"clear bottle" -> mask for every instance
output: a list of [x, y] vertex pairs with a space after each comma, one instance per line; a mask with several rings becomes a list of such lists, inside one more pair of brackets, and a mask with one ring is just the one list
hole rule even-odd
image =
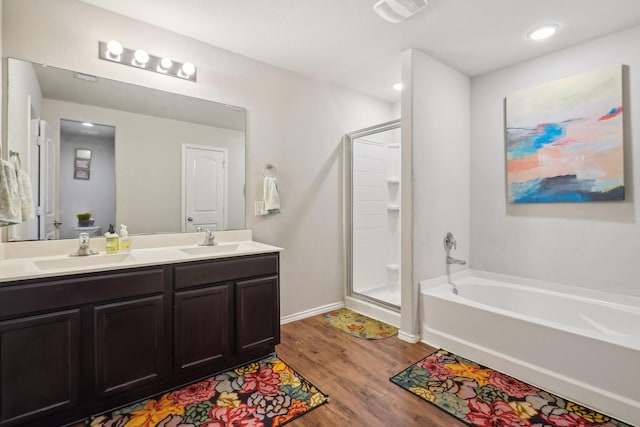
[[114, 231], [114, 227], [110, 223], [108, 231], [105, 235], [106, 251], [108, 253], [117, 253], [119, 249], [119, 238], [118, 234]]
[[120, 225], [119, 248], [120, 252], [129, 253], [131, 250], [131, 242], [130, 238], [128, 234], [127, 226], [123, 224]]

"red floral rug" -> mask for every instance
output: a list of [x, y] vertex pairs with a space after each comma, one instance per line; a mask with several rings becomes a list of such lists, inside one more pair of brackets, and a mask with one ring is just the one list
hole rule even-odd
[[90, 427], [259, 427], [280, 426], [327, 402], [329, 398], [274, 355], [270, 357], [175, 390], [152, 399], [148, 399], [92, 419]]
[[440, 349], [396, 375], [390, 378], [392, 382], [440, 408], [470, 426], [493, 427], [631, 427], [633, 426], [567, 400], [444, 350]]

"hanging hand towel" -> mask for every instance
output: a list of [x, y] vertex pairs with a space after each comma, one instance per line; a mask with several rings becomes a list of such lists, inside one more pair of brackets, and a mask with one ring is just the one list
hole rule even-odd
[[3, 160], [2, 159], [0, 167], [0, 223], [5, 224], [17, 224], [22, 222], [22, 210], [15, 169], [10, 162]]
[[264, 208], [265, 214], [272, 214], [280, 212], [280, 200], [278, 192], [277, 183], [277, 178], [273, 177], [264, 177], [263, 182], [263, 198]]
[[32, 190], [31, 181], [29, 174], [20, 168], [18, 162], [15, 165], [17, 185], [21, 207], [21, 217], [22, 221], [29, 220], [35, 216], [35, 209]]

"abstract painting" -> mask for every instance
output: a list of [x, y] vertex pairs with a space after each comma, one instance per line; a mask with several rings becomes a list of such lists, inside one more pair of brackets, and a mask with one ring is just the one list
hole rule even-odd
[[616, 66], [583, 73], [515, 93], [506, 97], [506, 154], [508, 195], [510, 203], [572, 202], [624, 200], [622, 74], [622, 66]]

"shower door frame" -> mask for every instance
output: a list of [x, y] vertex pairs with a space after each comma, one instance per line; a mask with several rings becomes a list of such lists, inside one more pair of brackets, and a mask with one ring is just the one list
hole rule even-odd
[[[344, 232], [345, 237], [344, 241], [347, 258], [346, 275], [347, 273], [347, 296], [359, 299], [388, 309], [400, 313], [401, 307], [382, 300], [359, 293], [353, 289], [353, 141], [359, 138], [399, 128], [401, 128], [401, 119], [396, 119], [391, 121], [369, 127], [344, 135], [345, 159], [344, 189], [345, 193], [344, 222], [345, 227]], [[399, 204], [402, 206], [402, 199]], [[399, 257], [402, 258], [402, 252]]]

